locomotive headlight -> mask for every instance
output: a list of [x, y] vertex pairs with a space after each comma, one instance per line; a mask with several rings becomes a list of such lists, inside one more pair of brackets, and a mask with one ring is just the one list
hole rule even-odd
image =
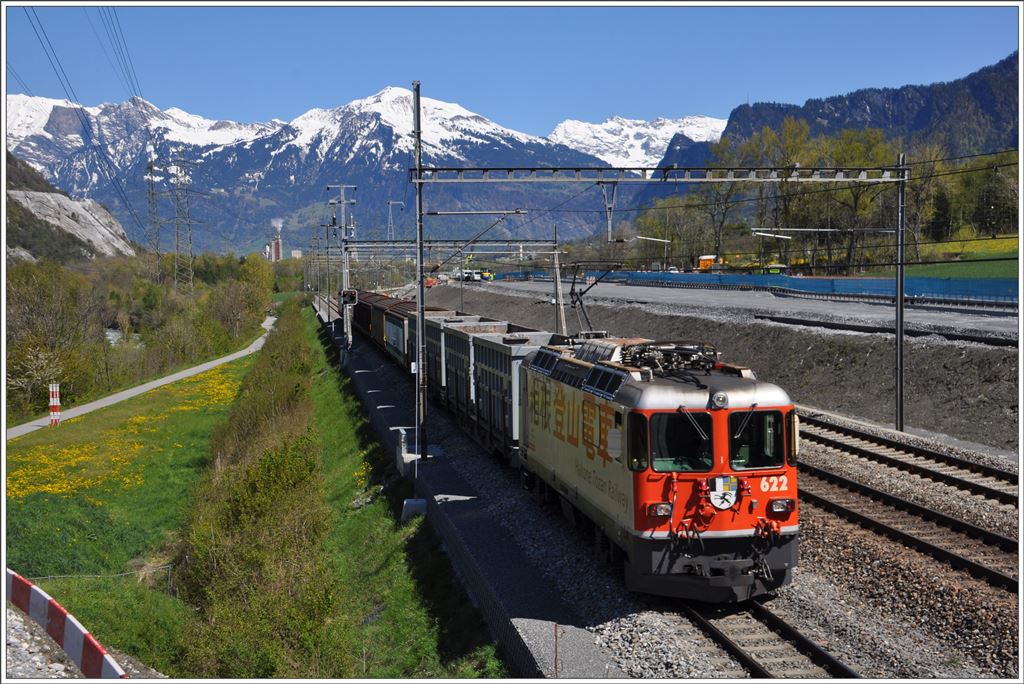
[[795, 501], [792, 499], [773, 499], [769, 501], [768, 510], [773, 513], [787, 513], [792, 512], [795, 508]]
[[719, 409], [724, 408], [728, 406], [728, 396], [725, 392], [719, 391], [713, 394], [711, 398], [712, 406]]
[[657, 503], [649, 504], [647, 510], [649, 517], [667, 517], [671, 515], [671, 504], [668, 502], [659, 502]]

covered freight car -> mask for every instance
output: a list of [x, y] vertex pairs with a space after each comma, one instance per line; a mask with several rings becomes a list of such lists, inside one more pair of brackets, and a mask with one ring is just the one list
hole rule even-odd
[[481, 333], [472, 335], [471, 342], [475, 361], [473, 375], [475, 390], [476, 420], [476, 435], [482, 442], [507, 457], [512, 465], [518, 467], [519, 423], [516, 419], [519, 409], [519, 367], [525, 357], [545, 345], [567, 345], [570, 339], [562, 335], [541, 331], [519, 331], [507, 333]]
[[[415, 337], [415, 331], [417, 308], [417, 302], [409, 300], [403, 300], [385, 310], [383, 314], [384, 326], [384, 349], [404, 368], [409, 369], [416, 356]], [[427, 305], [425, 309], [425, 318], [450, 317], [456, 315], [455, 311]]]
[[358, 294], [357, 304], [353, 307], [353, 323], [356, 328], [367, 336], [372, 338], [372, 314], [374, 303], [390, 301], [394, 302], [400, 301], [383, 294], [375, 292], [360, 290]]

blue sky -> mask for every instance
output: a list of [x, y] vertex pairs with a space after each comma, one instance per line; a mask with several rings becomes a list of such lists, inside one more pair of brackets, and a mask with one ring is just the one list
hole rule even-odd
[[[613, 115], [644, 119], [702, 114], [726, 118], [733, 107], [748, 101], [774, 101], [801, 104], [807, 99], [845, 93], [860, 88], [919, 84], [955, 79], [1008, 56], [1019, 44], [1017, 7], [836, 7], [377, 7], [120, 7], [116, 10], [143, 96], [161, 108], [177, 107], [202, 116], [247, 122], [293, 118], [313, 107], [333, 107], [374, 93], [388, 85], [407, 87], [418, 78], [424, 96], [455, 102], [513, 129], [544, 136], [566, 118], [597, 122]], [[86, 106], [128, 98], [102, 47], [114, 58], [96, 7], [40, 7], [35, 10], [79, 98]], [[65, 96], [21, 7], [6, 5], [6, 58], [33, 94], [58, 98]], [[7, 71], [7, 93], [25, 92]]]

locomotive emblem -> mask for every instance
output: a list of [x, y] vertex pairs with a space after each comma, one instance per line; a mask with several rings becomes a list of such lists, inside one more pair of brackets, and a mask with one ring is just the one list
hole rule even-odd
[[720, 510], [726, 510], [732, 507], [736, 502], [738, 498], [739, 483], [737, 478], [733, 476], [720, 476], [710, 480], [709, 485], [711, 503], [716, 508]]

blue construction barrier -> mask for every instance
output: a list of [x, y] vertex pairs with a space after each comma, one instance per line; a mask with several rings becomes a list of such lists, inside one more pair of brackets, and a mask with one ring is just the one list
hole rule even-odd
[[[861, 295], [894, 297], [896, 293], [896, 281], [892, 278], [850, 278], [700, 273], [684, 273], [617, 271], [606, 275], [602, 281], [672, 286], [695, 287], [705, 286], [728, 288], [771, 288], [816, 294]], [[1017, 303], [1019, 295], [1019, 280], [1007, 278], [986, 278], [966, 279], [923, 277], [906, 277], [905, 292], [908, 297], [979, 300], [996, 302]], [[519, 271], [495, 275], [496, 280], [550, 279], [550, 271]], [[599, 277], [604, 271], [587, 271], [584, 277]]]

